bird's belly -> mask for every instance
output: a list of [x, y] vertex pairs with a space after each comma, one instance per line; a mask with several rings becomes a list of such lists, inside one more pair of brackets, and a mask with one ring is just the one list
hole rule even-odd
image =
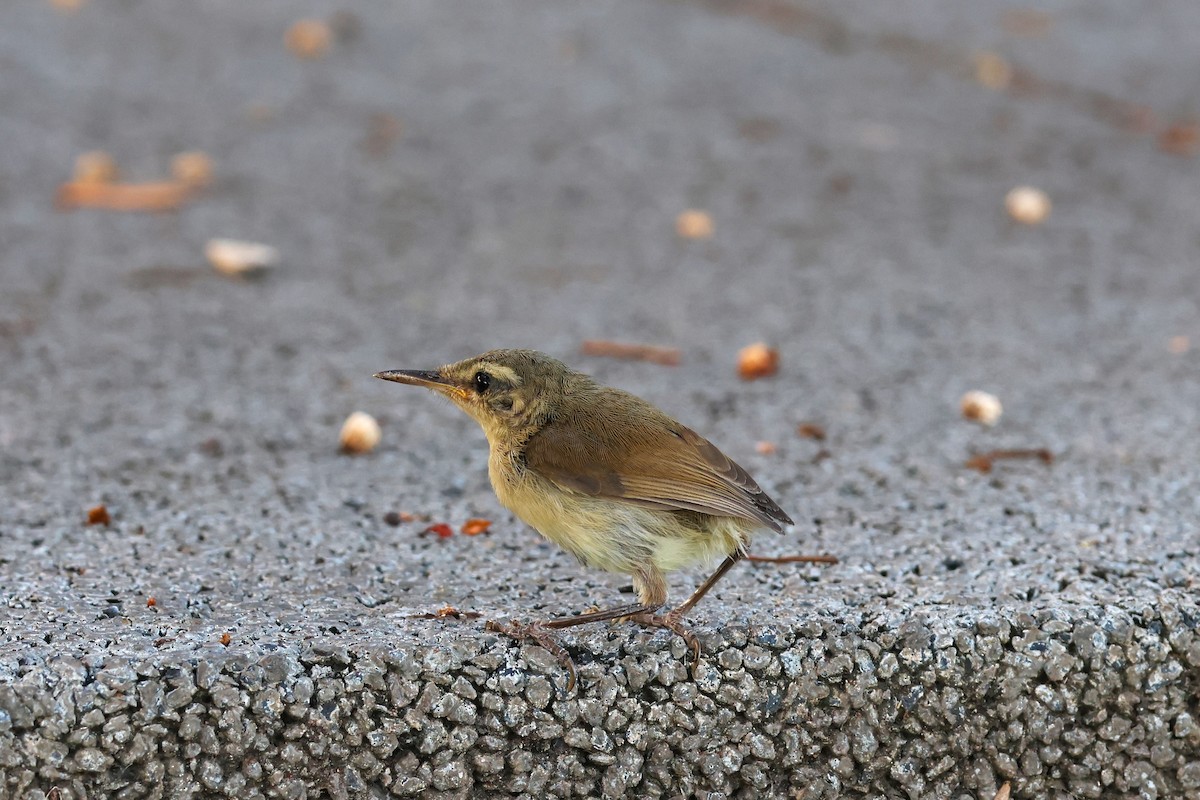
[[687, 525], [672, 511], [565, 491], [536, 476], [526, 473], [514, 481], [497, 481], [493, 474], [493, 486], [501, 503], [541, 534], [589, 566], [614, 572], [633, 573], [650, 565], [664, 572], [699, 563], [710, 563], [726, 556], [745, 545], [752, 523], [734, 518], [705, 516], [703, 529]]

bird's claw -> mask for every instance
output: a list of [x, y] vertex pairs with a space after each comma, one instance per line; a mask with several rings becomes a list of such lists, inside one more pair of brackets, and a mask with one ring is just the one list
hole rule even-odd
[[682, 638], [691, 651], [692, 655], [692, 661], [690, 673], [693, 680], [698, 680], [701, 650], [699, 642], [695, 634], [682, 624], [682, 616], [672, 611], [664, 615], [645, 613], [629, 616], [630, 621], [649, 627], [662, 628], [669, 630]]
[[576, 686], [576, 671], [574, 661], [566, 649], [556, 641], [550, 631], [540, 622], [536, 621], [525, 623], [514, 620], [503, 622], [489, 620], [485, 625], [485, 630], [502, 634], [518, 641], [529, 640], [541, 646], [553, 655], [568, 673], [568, 680], [565, 691], [568, 695]]

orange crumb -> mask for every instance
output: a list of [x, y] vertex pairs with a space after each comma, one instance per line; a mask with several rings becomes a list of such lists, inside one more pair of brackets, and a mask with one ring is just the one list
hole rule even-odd
[[740, 377], [745, 380], [751, 380], [772, 375], [777, 372], [779, 364], [779, 355], [777, 350], [764, 343], [760, 342], [745, 347], [739, 352], [738, 361], [738, 372]]
[[682, 211], [676, 218], [676, 231], [679, 238], [692, 239], [708, 239], [712, 237], [714, 232], [714, 224], [711, 216], [705, 211], [694, 209]]
[[490, 520], [479, 518], [473, 518], [467, 520], [461, 528], [462, 533], [466, 535], [473, 536], [487, 532], [492, 524]]
[[330, 27], [322, 21], [314, 19], [301, 19], [294, 23], [285, 34], [285, 43], [288, 49], [299, 58], [311, 60], [324, 56], [330, 46], [332, 35]]
[[668, 366], [677, 366], [681, 361], [681, 354], [679, 349], [675, 348], [643, 344], [624, 343], [606, 340], [585, 340], [582, 345], [582, 351], [584, 355], [642, 360]]

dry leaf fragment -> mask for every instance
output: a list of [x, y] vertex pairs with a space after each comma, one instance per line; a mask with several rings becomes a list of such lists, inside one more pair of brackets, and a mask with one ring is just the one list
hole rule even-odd
[[1040, 189], [1028, 186], [1018, 186], [1010, 191], [1005, 198], [1005, 206], [1011, 218], [1020, 223], [1030, 225], [1037, 225], [1044, 221], [1048, 216], [1051, 210], [1051, 202], [1047, 194]]
[[711, 216], [705, 211], [694, 209], [688, 209], [678, 215], [676, 221], [676, 230], [678, 237], [686, 239], [710, 239], [714, 232], [714, 224]]
[[1053, 463], [1054, 457], [1050, 450], [1045, 448], [1031, 448], [1027, 449], [999, 449], [972, 456], [965, 462], [965, 466], [985, 474], [990, 473], [996, 460], [1027, 459], [1037, 458], [1044, 464], [1049, 465]]
[[967, 468], [972, 469], [984, 474], [987, 474], [991, 472], [993, 465], [992, 459], [983, 455], [977, 455], [969, 457], [964, 464]]
[[739, 352], [738, 363], [738, 372], [740, 377], [746, 381], [769, 376], [775, 374], [778, 369], [779, 358], [778, 351], [761, 342], [745, 347]]
[[1009, 800], [1011, 795], [1011, 783], [1006, 781], [999, 789], [995, 795], [994, 800]]
[[153, 596], [149, 596], [147, 599], [146, 604], [148, 608], [154, 608], [157, 604], [156, 598]]
[[370, 415], [364, 412], [356, 411], [345, 420], [340, 433], [340, 445], [342, 452], [350, 454], [361, 454], [369, 452], [377, 445], [381, 438], [381, 430], [377, 421]]
[[169, 211], [181, 207], [192, 195], [193, 187], [174, 181], [135, 183], [110, 183], [74, 180], [60, 186], [55, 199], [56, 206], [61, 209], [93, 208], [120, 211]]
[[453, 530], [448, 524], [442, 523], [439, 523], [428, 526], [421, 534], [430, 533], [436, 534], [440, 538], [449, 538], [453, 536]]
[[471, 518], [466, 521], [461, 529], [462, 533], [466, 535], [473, 536], [487, 532], [491, 525], [491, 521], [483, 518]]
[[1168, 126], [1159, 134], [1158, 143], [1161, 150], [1174, 155], [1191, 156], [1195, 154], [1200, 147], [1200, 123], [1192, 122], [1177, 122]]
[[605, 340], [585, 340], [582, 344], [582, 351], [583, 355], [642, 360], [663, 365], [676, 366], [681, 362], [681, 353], [679, 349], [675, 348], [643, 344], [624, 343]]
[[800, 437], [817, 441], [824, 441], [826, 437], [826, 433], [822, 426], [812, 423], [805, 422], [798, 425], [796, 431]]
[[213, 267], [224, 274], [236, 276], [246, 276], [260, 272], [276, 265], [280, 259], [278, 249], [265, 244], [228, 239], [210, 239], [206, 245], [205, 254]]
[[778, 450], [775, 444], [769, 441], [756, 441], [755, 448], [756, 453], [763, 455], [772, 455]]
[[193, 187], [201, 187], [208, 186], [212, 180], [213, 170], [212, 161], [208, 155], [200, 151], [186, 151], [173, 156], [171, 164], [171, 171], [174, 178], [185, 185]]
[[112, 521], [105, 505], [101, 504], [90, 508], [87, 512], [87, 525], [101, 525], [108, 527]]
[[1049, 14], [1043, 11], [1035, 9], [1024, 9], [1018, 8], [1005, 12], [1001, 19], [1001, 24], [1005, 31], [1016, 35], [1032, 37], [1044, 36], [1053, 26], [1054, 18]]
[[220, 642], [222, 645], [227, 647], [231, 641], [231, 634], [225, 631], [220, 638]]
[[979, 422], [987, 426], [993, 426], [1004, 412], [1000, 401], [995, 395], [979, 390], [973, 390], [965, 393], [960, 400], [960, 408], [962, 416], [966, 419]]
[[771, 563], [775, 564], [790, 563], [808, 563], [831, 564], [835, 565], [840, 563], [839, 559], [835, 556], [831, 555], [802, 555], [780, 556], [764, 556], [748, 554], [743, 557], [749, 561], [759, 563]]
[[73, 174], [73, 181], [80, 183], [110, 183], [116, 180], [118, 176], [118, 168], [115, 160], [108, 152], [96, 150], [83, 153], [76, 158]]
[[299, 58], [312, 60], [320, 58], [328, 51], [332, 37], [331, 29], [325, 22], [315, 19], [301, 19], [294, 23], [285, 34], [285, 43], [288, 49]]

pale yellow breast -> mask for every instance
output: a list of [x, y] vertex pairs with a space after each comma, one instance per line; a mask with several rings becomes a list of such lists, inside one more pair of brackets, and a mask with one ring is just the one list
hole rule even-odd
[[754, 523], [734, 518], [710, 517], [705, 531], [686, 527], [677, 516], [664, 510], [570, 492], [530, 472], [517, 469], [509, 456], [493, 451], [489, 461], [489, 476], [500, 502], [541, 534], [589, 566], [615, 572], [632, 573], [651, 565], [664, 572], [700, 563], [711, 563], [745, 546]]

